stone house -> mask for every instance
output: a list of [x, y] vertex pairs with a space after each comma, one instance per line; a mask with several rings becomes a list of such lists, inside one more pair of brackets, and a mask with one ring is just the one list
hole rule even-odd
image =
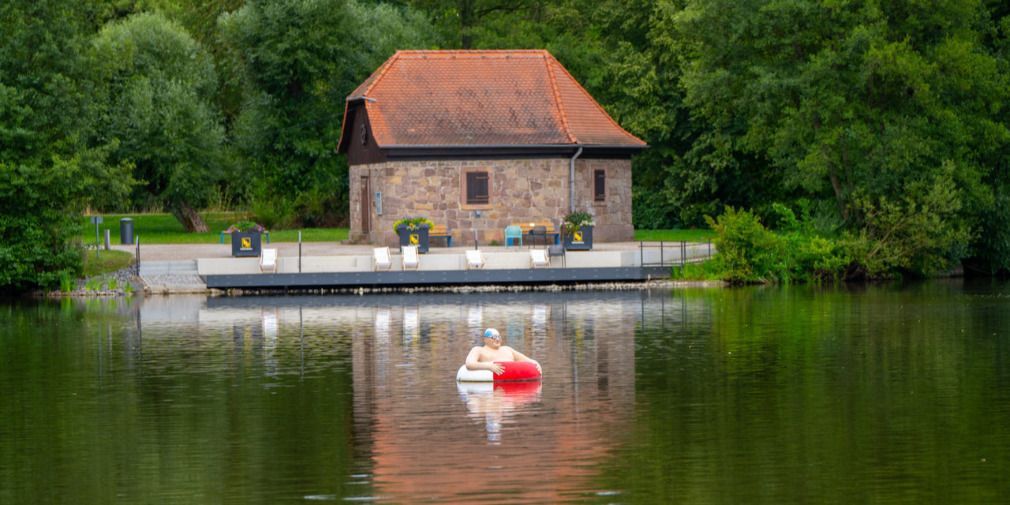
[[398, 51], [347, 97], [338, 151], [347, 155], [349, 164], [350, 239], [392, 245], [398, 242], [392, 224], [402, 217], [424, 216], [449, 229], [457, 243], [472, 243], [475, 231], [483, 245], [493, 241], [503, 242], [504, 228], [510, 224], [550, 220], [556, 227], [571, 210], [589, 211], [595, 217], [595, 241], [632, 241], [631, 157], [648, 146], [620, 127], [550, 53], [540, 50], [410, 51]]

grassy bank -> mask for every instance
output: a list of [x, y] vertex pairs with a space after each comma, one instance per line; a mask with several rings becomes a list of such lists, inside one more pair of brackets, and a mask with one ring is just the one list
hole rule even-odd
[[[220, 241], [220, 233], [234, 223], [247, 219], [247, 214], [240, 212], [206, 212], [202, 215], [210, 231], [206, 233], [190, 233], [185, 231], [182, 226], [171, 214], [163, 213], [113, 214], [103, 215], [103, 222], [99, 226], [99, 241], [104, 240], [104, 230], [109, 229], [112, 244], [120, 244], [120, 218], [132, 218], [135, 236], [139, 236], [143, 244], [214, 244]], [[715, 232], [707, 229], [668, 229], [664, 230], [635, 230], [634, 241], [708, 242], [715, 237]], [[307, 228], [302, 230], [302, 242], [338, 242], [348, 239], [348, 228]], [[81, 220], [81, 229], [79, 236], [85, 244], [94, 244], [96, 240], [95, 227], [87, 216]], [[270, 230], [270, 238], [272, 242], [297, 242], [299, 230]]]
[[[115, 214], [103, 215], [104, 222], [99, 225], [100, 229], [99, 236], [101, 241], [105, 229], [110, 230], [111, 243], [120, 244], [120, 219], [125, 217], [133, 219], [135, 237], [139, 236], [142, 244], [218, 244], [221, 238], [220, 233], [234, 223], [247, 218], [243, 212], [206, 212], [202, 215], [210, 231], [205, 233], [194, 233], [186, 232], [180, 223], [170, 214], [153, 213], [149, 214]], [[337, 242], [347, 239], [348, 232], [347, 228], [307, 228], [302, 230], [302, 241], [307, 242]], [[272, 242], [297, 242], [299, 230], [270, 230], [270, 238]], [[92, 245], [95, 241], [95, 227], [87, 217], [83, 217], [80, 236], [84, 243]]]
[[635, 229], [634, 241], [666, 241], [681, 242], [679, 241], [704, 243], [710, 241], [716, 237], [715, 232], [709, 229], [675, 229], [653, 230], [643, 230]]
[[83, 264], [83, 277], [91, 277], [101, 275], [118, 271], [131, 265], [133, 261], [133, 255], [127, 252], [114, 250], [104, 251], [97, 251], [90, 249], [85, 252]]

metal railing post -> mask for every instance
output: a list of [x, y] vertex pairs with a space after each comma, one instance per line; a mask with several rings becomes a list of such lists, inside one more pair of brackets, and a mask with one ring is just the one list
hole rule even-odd
[[136, 275], [139, 276], [140, 264], [140, 238], [139, 234], [135, 235], [136, 245], [135, 261], [136, 265]]
[[302, 232], [303, 231], [299, 230], [298, 235], [298, 272], [301, 273], [302, 271]]
[[681, 241], [681, 265], [686, 266], [687, 259], [686, 258], [686, 241]]

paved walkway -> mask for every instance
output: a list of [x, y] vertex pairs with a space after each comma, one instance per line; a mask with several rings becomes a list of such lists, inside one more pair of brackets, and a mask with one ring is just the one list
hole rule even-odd
[[[169, 261], [192, 260], [203, 258], [231, 258], [231, 244], [164, 244], [146, 245], [142, 244], [140, 250], [141, 265], [146, 261]], [[329, 242], [308, 242], [302, 244], [302, 256], [327, 256], [358, 255], [371, 256], [374, 245], [348, 245]], [[639, 242], [615, 242], [613, 243], [595, 243], [593, 247], [597, 251], [620, 250], [639, 250]], [[263, 247], [277, 248], [280, 256], [298, 256], [298, 242], [276, 242], [269, 244], [263, 244]], [[438, 247], [430, 247], [429, 253], [454, 253], [462, 255], [464, 250], [471, 248], [472, 246]], [[517, 247], [491, 246], [481, 245], [480, 248], [486, 252], [493, 252], [522, 249]], [[132, 254], [136, 252], [135, 246], [125, 245], [113, 245], [114, 249], [128, 252]], [[666, 247], [672, 251], [674, 247], [679, 247], [679, 242], [666, 242]]]
[[[140, 276], [147, 292], [152, 294], [207, 293], [207, 284], [197, 273], [197, 259], [231, 258], [231, 244], [163, 244], [159, 245], [142, 245], [140, 249]], [[320, 242], [302, 243], [302, 257], [348, 256], [372, 256], [373, 245], [350, 245]], [[639, 251], [640, 242], [595, 243], [593, 251]], [[704, 244], [688, 243], [687, 254], [688, 261], [710, 256], [713, 250]], [[278, 248], [280, 257], [298, 256], [298, 242], [264, 244], [264, 247]], [[434, 254], [462, 254], [471, 247], [458, 246], [453, 248], [433, 247], [428, 251]], [[680, 256], [680, 242], [666, 242], [664, 247], [671, 261]], [[480, 246], [485, 253], [512, 251], [519, 252], [527, 248], [496, 246]], [[136, 246], [121, 245], [112, 247], [132, 254], [136, 252]], [[656, 254], [654, 247], [651, 254]]]

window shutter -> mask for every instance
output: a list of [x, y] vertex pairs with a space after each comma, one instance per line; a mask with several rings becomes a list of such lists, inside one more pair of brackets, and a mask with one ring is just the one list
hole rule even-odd
[[485, 204], [489, 203], [488, 172], [468, 172], [466, 175], [466, 200], [467, 204]]
[[606, 174], [605, 170], [596, 170], [594, 173], [594, 195], [596, 201], [605, 201], [605, 182]]

